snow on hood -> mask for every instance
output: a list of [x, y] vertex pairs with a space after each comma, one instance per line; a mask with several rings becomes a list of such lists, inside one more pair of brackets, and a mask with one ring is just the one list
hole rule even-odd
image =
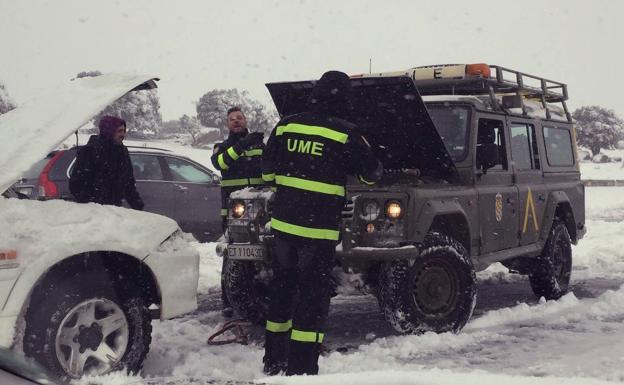
[[54, 258], [103, 249], [121, 252], [142, 258], [156, 250], [162, 242], [179, 228], [174, 220], [160, 215], [113, 206], [105, 206], [93, 203], [83, 204], [59, 200], [39, 201], [0, 198], [0, 230], [3, 248], [17, 250], [20, 264], [28, 264], [43, 257]]
[[27, 170], [36, 162], [44, 158], [46, 154], [53, 150], [65, 139], [106, 107], [133, 89], [156, 88], [154, 76], [131, 74], [106, 74], [101, 76], [81, 78], [69, 81], [43, 93], [13, 110], [0, 116], [0, 131], [2, 135], [0, 142], [0, 193], [9, 187]]

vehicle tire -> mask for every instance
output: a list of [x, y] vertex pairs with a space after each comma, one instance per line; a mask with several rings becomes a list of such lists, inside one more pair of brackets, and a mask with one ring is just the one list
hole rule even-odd
[[83, 374], [96, 375], [124, 369], [133, 374], [139, 371], [148, 352], [151, 341], [151, 317], [147, 306], [138, 289], [129, 283], [122, 286], [113, 286], [106, 275], [88, 273], [74, 276], [48, 286], [45, 290], [36, 294], [25, 315], [26, 324], [23, 343], [23, 348], [26, 355], [35, 359], [52, 372], [62, 378], [80, 378]]
[[421, 254], [415, 259], [389, 262], [383, 265], [380, 274], [379, 302], [387, 321], [400, 333], [415, 334], [431, 331], [439, 333], [451, 331], [456, 332], [462, 329], [471, 316], [476, 302], [476, 278], [469, 254], [461, 244], [452, 238], [433, 231], [424, 238]]
[[269, 299], [268, 296], [268, 287], [270, 272], [264, 268], [253, 262], [239, 261], [231, 260], [226, 258], [223, 274], [224, 274], [225, 292], [232, 308], [236, 311], [238, 315], [247, 320], [256, 324], [263, 325], [267, 317]]
[[556, 219], [553, 224], [544, 248], [541, 255], [534, 259], [529, 276], [531, 287], [536, 296], [545, 298], [549, 300], [557, 299], [567, 293], [569, 285], [572, 265], [572, 255], [570, 235], [564, 223]]

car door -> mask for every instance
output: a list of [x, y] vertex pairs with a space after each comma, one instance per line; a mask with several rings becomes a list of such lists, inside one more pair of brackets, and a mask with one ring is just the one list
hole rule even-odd
[[513, 167], [519, 194], [519, 209], [518, 222], [520, 245], [526, 245], [537, 242], [546, 206], [547, 191], [543, 179], [543, 174], [537, 141], [536, 127], [530, 120], [514, 118], [509, 120], [511, 154], [513, 162]]
[[497, 164], [484, 172], [480, 170], [475, 170], [476, 174], [475, 184], [478, 195], [481, 248], [482, 254], [501, 250], [517, 246], [518, 215], [517, 211], [518, 191], [514, 184], [513, 173], [509, 165], [509, 154], [507, 137], [504, 118], [494, 115], [485, 115], [478, 118], [477, 137], [476, 143], [477, 149], [482, 144], [496, 144], [498, 148], [498, 157]]
[[156, 213], [175, 219], [175, 201], [174, 192], [172, 184], [165, 179], [165, 175], [157, 154], [141, 153], [131, 153], [130, 155], [137, 189], [145, 205], [144, 211]]
[[182, 229], [186, 232], [191, 232], [201, 241], [216, 240], [222, 233], [222, 222], [220, 214], [221, 199], [220, 194], [219, 177], [206, 168], [188, 159], [179, 157], [165, 156], [163, 160], [167, 168], [168, 175], [174, 190], [175, 202], [175, 217]]

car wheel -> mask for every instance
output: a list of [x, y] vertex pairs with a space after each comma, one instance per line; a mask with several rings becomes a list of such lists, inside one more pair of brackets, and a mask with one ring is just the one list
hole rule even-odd
[[63, 281], [50, 286], [38, 299], [38, 303], [32, 303], [26, 314], [26, 325], [23, 346], [26, 355], [32, 357], [58, 376], [66, 378], [79, 378], [85, 375], [99, 375], [124, 368], [132, 374], [139, 371], [147, 354], [151, 340], [151, 317], [145, 302], [137, 289], [129, 285], [125, 285], [123, 291], [118, 293], [108, 279], [100, 275], [84, 274]]
[[476, 276], [468, 253], [460, 243], [452, 238], [438, 233], [432, 232], [427, 235], [423, 242], [420, 255], [412, 260], [399, 260], [383, 264], [380, 274], [379, 302], [386, 319], [399, 333], [418, 334], [428, 331], [441, 332], [459, 332], [471, 317], [476, 301]]
[[259, 325], [263, 325], [266, 319], [268, 308], [268, 285], [270, 278], [270, 272], [263, 268], [252, 262], [248, 262], [231, 260], [226, 258], [223, 274], [224, 274], [225, 291], [231, 306], [241, 317]]
[[567, 293], [571, 275], [572, 259], [571, 240], [567, 228], [564, 223], [556, 220], [553, 224], [547, 241], [541, 255], [534, 259], [529, 275], [531, 287], [536, 296], [548, 299], [557, 299]]

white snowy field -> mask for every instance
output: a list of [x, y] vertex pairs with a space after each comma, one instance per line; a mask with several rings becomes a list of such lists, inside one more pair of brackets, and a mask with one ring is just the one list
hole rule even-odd
[[509, 274], [499, 263], [478, 274], [480, 283], [477, 305], [472, 319], [459, 334], [426, 334], [418, 336], [398, 336], [383, 320], [374, 297], [357, 293], [353, 288], [345, 288], [338, 297], [333, 298], [326, 339], [331, 352], [320, 359], [320, 376], [307, 378], [265, 377], [262, 372], [262, 327], [249, 329], [252, 343], [247, 345], [208, 346], [205, 341], [225, 320], [220, 314], [219, 285], [220, 258], [215, 254], [215, 244], [196, 244], [201, 256], [199, 291], [199, 309], [194, 313], [177, 319], [154, 323], [153, 343], [140, 378], [116, 374], [89, 380], [106, 384], [149, 383], [226, 383], [230, 381], [288, 384], [413, 384], [417, 385], [478, 384], [588, 384], [624, 383], [624, 188], [614, 187], [587, 187], [587, 235], [575, 249], [571, 292], [556, 302], [535, 299], [525, 277]]

